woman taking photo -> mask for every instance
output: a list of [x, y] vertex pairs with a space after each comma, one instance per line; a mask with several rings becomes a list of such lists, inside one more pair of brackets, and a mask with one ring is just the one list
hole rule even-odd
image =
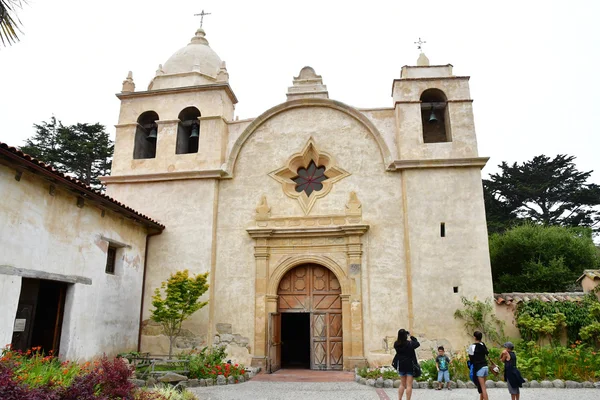
[[405, 390], [407, 395], [406, 399], [410, 400], [412, 395], [412, 388], [414, 372], [413, 368], [416, 361], [415, 349], [419, 347], [420, 344], [415, 337], [411, 336], [409, 332], [404, 329], [399, 329], [398, 334], [397, 341], [393, 344], [396, 351], [396, 355], [394, 358], [393, 365], [397, 370], [401, 380], [401, 383], [398, 390], [399, 400], [402, 400]]

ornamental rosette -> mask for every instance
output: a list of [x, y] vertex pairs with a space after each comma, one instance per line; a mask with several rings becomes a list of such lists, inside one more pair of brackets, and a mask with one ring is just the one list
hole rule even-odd
[[315, 203], [317, 199], [324, 197], [331, 191], [334, 183], [350, 175], [348, 172], [337, 166], [332, 156], [318, 149], [312, 136], [301, 151], [292, 155], [287, 161], [286, 166], [270, 173], [269, 176], [281, 183], [285, 194], [290, 197], [298, 201], [305, 214], [308, 214]]

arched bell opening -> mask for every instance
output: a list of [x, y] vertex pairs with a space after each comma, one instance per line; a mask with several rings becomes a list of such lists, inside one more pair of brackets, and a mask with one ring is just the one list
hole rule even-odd
[[420, 98], [421, 102], [421, 112], [423, 132], [423, 139], [424, 143], [432, 143], [447, 142], [451, 141], [450, 134], [450, 123], [447, 108], [447, 98], [443, 91], [436, 89], [427, 89], [422, 93]]
[[147, 159], [156, 157], [156, 146], [158, 135], [158, 126], [156, 122], [159, 118], [158, 114], [153, 111], [146, 111], [140, 115], [137, 121], [136, 133], [135, 134], [134, 152], [133, 159]]
[[343, 370], [343, 337], [341, 285], [336, 275], [326, 267], [316, 264], [302, 264], [288, 271], [280, 280], [277, 292], [278, 299], [277, 312], [280, 316], [280, 339], [281, 347], [279, 356], [281, 361], [280, 365], [284, 368], [307, 368], [319, 370]]
[[190, 106], [181, 111], [178, 117], [180, 121], [178, 124], [177, 140], [176, 147], [176, 154], [182, 154], [197, 153], [199, 148], [199, 131], [200, 127], [198, 118], [201, 116], [200, 112], [196, 107]]

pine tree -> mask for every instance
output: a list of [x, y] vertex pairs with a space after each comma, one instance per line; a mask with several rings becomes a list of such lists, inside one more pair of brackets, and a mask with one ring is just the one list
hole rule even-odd
[[559, 155], [552, 159], [543, 154], [521, 164], [516, 163], [509, 165], [505, 162], [499, 165], [500, 173], [490, 175], [490, 179], [484, 181], [487, 220], [492, 223], [487, 227], [490, 233], [504, 231], [518, 221], [529, 221], [546, 225], [573, 226], [590, 227], [596, 231], [600, 230], [600, 213], [598, 209], [600, 202], [600, 186], [587, 181], [593, 171], [582, 172], [577, 169], [574, 162], [575, 156]]
[[103, 189], [99, 177], [110, 173], [112, 155], [114, 147], [104, 126], [98, 123], [93, 124], [79, 123], [69, 126], [65, 126], [53, 116], [49, 121], [34, 125], [36, 132], [32, 138], [26, 140], [26, 145], [21, 147], [20, 150], [52, 166], [61, 172], [73, 176], [84, 183], [96, 189]]

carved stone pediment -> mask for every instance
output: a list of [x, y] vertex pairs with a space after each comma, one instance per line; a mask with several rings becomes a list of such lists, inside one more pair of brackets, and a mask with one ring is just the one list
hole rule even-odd
[[266, 196], [263, 195], [256, 209], [255, 220], [247, 230], [249, 234], [253, 237], [267, 236], [272, 237], [282, 237], [287, 236], [291, 237], [330, 236], [343, 236], [351, 234], [364, 234], [369, 228], [368, 224], [363, 223], [362, 218], [362, 205], [355, 192], [350, 192], [348, 203], [346, 205], [344, 214], [319, 215], [303, 216], [271, 216], [271, 209], [268, 205]]

